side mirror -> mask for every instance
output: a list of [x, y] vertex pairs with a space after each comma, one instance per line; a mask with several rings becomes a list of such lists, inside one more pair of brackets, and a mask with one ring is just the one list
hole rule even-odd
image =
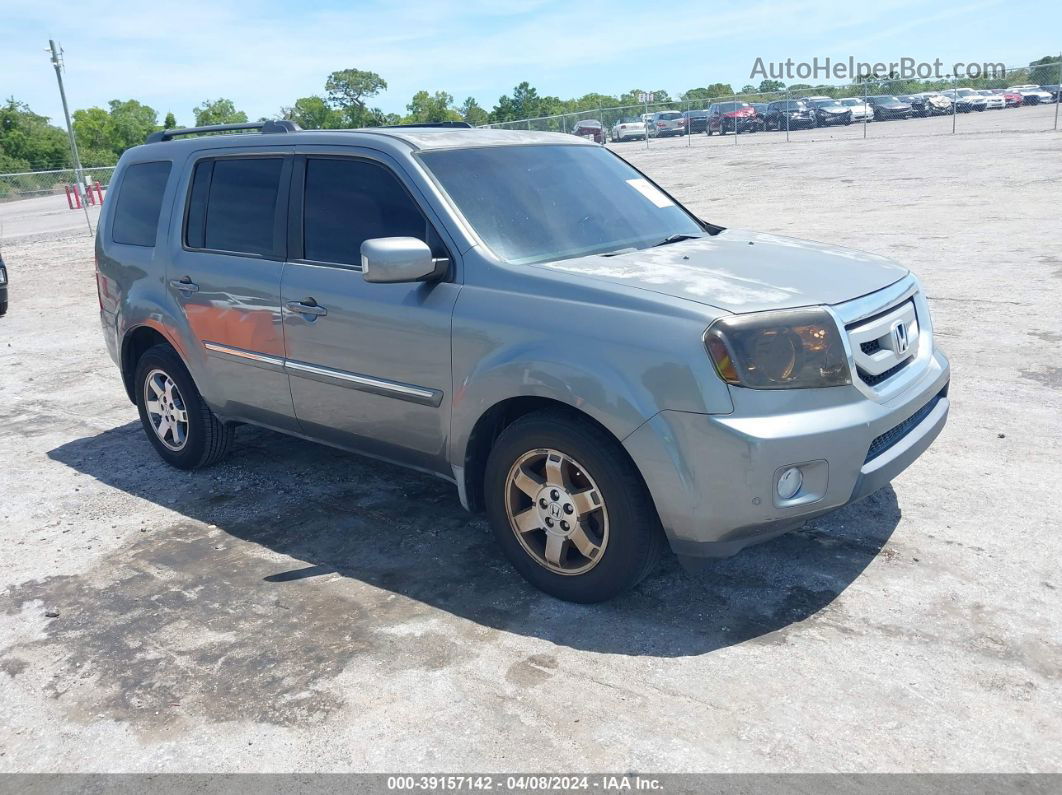
[[435, 260], [427, 244], [417, 238], [407, 237], [390, 237], [364, 240], [360, 248], [361, 261], [364, 281], [372, 283], [399, 283], [425, 281], [440, 277], [445, 274], [448, 263], [446, 259]]

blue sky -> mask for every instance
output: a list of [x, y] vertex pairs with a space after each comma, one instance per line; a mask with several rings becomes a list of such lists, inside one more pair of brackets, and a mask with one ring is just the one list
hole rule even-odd
[[757, 55], [769, 61], [823, 57], [891, 62], [905, 56], [927, 61], [1001, 61], [1015, 66], [1062, 49], [1062, 4], [1021, 0], [959, 0], [934, 4], [915, 0], [756, 2], [650, 2], [639, 0], [467, 0], [463, 2], [337, 2], [254, 0], [179, 0], [173, 2], [1, 0], [0, 23], [5, 38], [0, 54], [0, 93], [28, 102], [35, 111], [62, 121], [54, 76], [45, 51], [49, 37], [59, 40], [65, 51], [67, 88], [73, 108], [103, 105], [112, 98], [139, 98], [163, 114], [172, 110], [180, 123], [191, 123], [191, 109], [205, 98], [230, 97], [252, 118], [272, 115], [298, 97], [322, 92], [326, 75], [336, 69], [352, 67], [376, 71], [388, 81], [389, 89], [374, 102], [386, 111], [400, 112], [416, 90], [447, 90], [458, 102], [471, 95], [487, 108], [525, 79], [542, 93], [568, 97], [595, 91], [617, 94], [632, 88], [664, 88], [673, 94], [714, 81], [745, 85]]

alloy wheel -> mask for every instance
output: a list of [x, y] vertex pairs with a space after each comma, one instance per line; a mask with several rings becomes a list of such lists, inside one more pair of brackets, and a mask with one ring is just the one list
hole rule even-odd
[[170, 376], [161, 369], [153, 369], [144, 381], [144, 399], [146, 412], [151, 426], [159, 440], [169, 449], [176, 452], [184, 448], [188, 438], [188, 419], [187, 408], [176, 384]]
[[582, 465], [572, 457], [553, 449], [537, 449], [523, 454], [512, 466], [506, 480], [505, 506], [511, 529], [526, 553], [540, 565], [552, 572], [564, 575], [581, 575], [592, 569], [601, 559], [609, 541], [609, 521], [607, 509], [598, 486]]

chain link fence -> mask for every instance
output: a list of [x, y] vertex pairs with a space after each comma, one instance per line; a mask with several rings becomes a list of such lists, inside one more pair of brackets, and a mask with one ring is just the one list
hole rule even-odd
[[[53, 170], [0, 174], [0, 201], [11, 201], [65, 193], [67, 187], [76, 184], [75, 169], [57, 169]], [[83, 168], [87, 184], [93, 185], [98, 182], [105, 191], [114, 171], [114, 166]]]
[[[1059, 87], [1062, 82], [1062, 58], [1055, 62], [1029, 67], [1009, 67], [988, 77], [929, 80], [872, 79], [845, 85], [808, 86], [772, 92], [740, 92], [717, 97], [687, 96], [683, 99], [599, 108], [480, 126], [489, 128], [567, 133], [588, 136], [602, 143], [639, 143], [647, 148], [668, 138], [684, 138], [686, 146], [702, 145], [716, 135], [731, 136], [736, 144], [742, 133], [768, 133], [760, 141], [820, 140], [829, 127], [829, 138], [873, 138], [880, 128], [885, 135], [934, 135], [973, 132], [1038, 131], [1059, 129]], [[904, 127], [878, 127], [883, 121], [902, 122]]]

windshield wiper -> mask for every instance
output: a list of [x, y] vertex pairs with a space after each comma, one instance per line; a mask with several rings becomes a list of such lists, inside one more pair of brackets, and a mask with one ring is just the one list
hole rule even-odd
[[651, 247], [657, 247], [681, 241], [693, 239], [698, 239], [702, 236], [700, 235], [681, 233], [679, 234], [673, 234], [650, 246]]

